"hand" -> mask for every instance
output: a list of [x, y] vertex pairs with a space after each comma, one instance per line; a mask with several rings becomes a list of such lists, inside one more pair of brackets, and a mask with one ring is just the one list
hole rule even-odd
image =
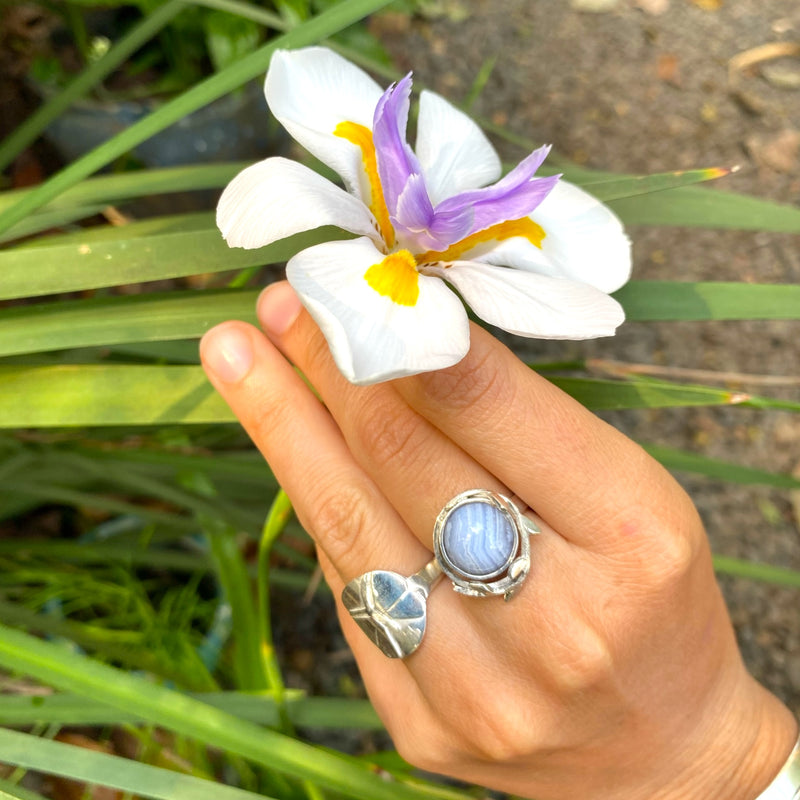
[[[200, 351], [209, 377], [242, 422], [292, 500], [300, 521], [315, 539], [325, 576], [337, 599], [348, 580], [375, 568], [411, 575], [431, 559], [433, 522], [444, 503], [466, 489], [483, 488], [515, 496], [533, 511], [543, 533], [532, 538], [532, 571], [513, 601], [458, 596], [444, 579], [428, 599], [428, 631], [418, 651], [403, 661], [385, 658], [338, 603], [341, 624], [358, 662], [369, 695], [402, 756], [421, 768], [537, 799], [598, 797], [607, 800], [752, 800], [771, 781], [791, 749], [796, 732], [790, 712], [745, 673], [727, 612], [713, 575], [708, 544], [693, 504], [668, 474], [640, 448], [531, 370], [485, 331], [473, 326], [471, 353], [453, 368], [368, 387], [351, 386], [337, 371], [321, 333], [285, 282], [267, 288], [259, 301], [259, 317], [267, 336], [243, 323], [225, 323], [205, 336]], [[296, 365], [319, 392], [324, 407], [291, 366]]]

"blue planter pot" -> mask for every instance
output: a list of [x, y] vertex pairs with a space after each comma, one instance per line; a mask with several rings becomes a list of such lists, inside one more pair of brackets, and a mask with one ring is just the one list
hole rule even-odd
[[[163, 167], [190, 164], [263, 158], [286, 149], [288, 142], [286, 135], [269, 112], [261, 84], [251, 83], [238, 91], [221, 98], [190, 114], [136, 147], [131, 153], [148, 167]], [[66, 161], [75, 160], [151, 113], [164, 104], [161, 100], [147, 98], [141, 100], [107, 101], [82, 100], [76, 103], [49, 126], [46, 134]]]

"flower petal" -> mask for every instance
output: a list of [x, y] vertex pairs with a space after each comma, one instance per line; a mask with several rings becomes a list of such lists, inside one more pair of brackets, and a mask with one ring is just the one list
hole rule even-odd
[[611, 210], [585, 191], [562, 180], [531, 216], [545, 229], [546, 236], [542, 244], [542, 251], [549, 261], [558, 266], [558, 275], [588, 283], [605, 292], [613, 292], [626, 283], [631, 274], [631, 245], [620, 221]]
[[348, 380], [363, 385], [450, 366], [463, 358], [469, 348], [469, 332], [466, 312], [455, 294], [438, 278], [419, 275], [419, 294], [414, 305], [397, 304], [389, 297], [377, 292], [365, 278], [365, 273], [385, 258], [369, 240], [364, 238], [351, 241], [331, 242], [308, 248], [291, 259], [287, 266], [287, 277], [326, 337], [337, 365]]
[[217, 207], [217, 225], [230, 246], [249, 249], [261, 247], [291, 235], [326, 225], [332, 225], [362, 236], [370, 236], [380, 241], [373, 216], [362, 202], [313, 171], [293, 161], [278, 156], [257, 163], [240, 172], [224, 190]]
[[454, 107], [442, 97], [430, 91], [423, 91], [420, 96], [416, 150], [431, 200], [434, 205], [458, 193], [478, 188], [497, 180], [501, 173], [501, 163], [499, 157], [479, 126], [468, 116]]
[[453, 284], [473, 311], [486, 322], [518, 335], [534, 338], [563, 339], [585, 339], [613, 335], [615, 330], [624, 320], [624, 311], [617, 301], [606, 294], [586, 284], [561, 278], [554, 278], [524, 271], [472, 262], [455, 262], [449, 266], [426, 268], [426, 273], [439, 275]]
[[471, 220], [471, 224], [465, 235], [484, 230], [503, 221], [517, 219], [530, 215], [544, 200], [559, 180], [559, 176], [535, 178], [534, 174], [549, 152], [550, 147], [546, 146], [534, 151], [498, 182], [490, 186], [460, 193], [445, 200], [436, 207], [437, 216], [450, 219], [462, 218]]
[[[406, 141], [406, 132], [412, 83], [410, 73], [396, 84], [389, 87], [380, 99], [375, 109], [373, 128], [373, 135], [379, 171], [385, 200], [391, 214], [396, 209], [399, 198], [412, 175], [421, 175], [421, 169], [415, 155]], [[420, 182], [420, 186], [424, 189], [424, 182]]]
[[266, 99], [273, 114], [293, 137], [316, 157], [332, 168], [342, 177], [348, 190], [364, 199], [364, 171], [360, 150], [350, 142], [333, 134], [340, 122], [353, 122], [372, 130], [374, 109], [382, 94], [382, 88], [364, 72], [340, 56], [325, 48], [312, 47], [293, 51], [277, 51], [273, 54], [265, 84]]
[[612, 211], [582, 189], [561, 180], [531, 216], [546, 231], [541, 248], [520, 236], [492, 244], [488, 251], [485, 244], [464, 254], [470, 260], [502, 266], [507, 266], [587, 283], [604, 292], [613, 292], [628, 280], [631, 270], [631, 254], [630, 243], [621, 223]]

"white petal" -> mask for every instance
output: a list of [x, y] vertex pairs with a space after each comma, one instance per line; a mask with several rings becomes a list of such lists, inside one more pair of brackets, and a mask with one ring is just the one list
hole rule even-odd
[[309, 248], [294, 256], [287, 265], [287, 278], [325, 335], [339, 369], [353, 383], [364, 385], [450, 366], [462, 359], [469, 349], [469, 330], [466, 312], [455, 294], [438, 278], [419, 275], [419, 297], [415, 306], [401, 306], [374, 291], [364, 278], [367, 269], [385, 258], [367, 238], [348, 241], [330, 242]]
[[480, 128], [472, 119], [435, 93], [423, 91], [420, 98], [416, 149], [431, 200], [435, 205], [445, 199], [461, 192], [478, 188], [496, 181], [501, 175], [501, 162], [496, 152]]
[[350, 142], [334, 134], [337, 124], [346, 121], [355, 122], [372, 130], [374, 109], [382, 93], [382, 88], [363, 71], [332, 51], [317, 47], [291, 51], [276, 51], [272, 57], [265, 84], [265, 95], [272, 113], [295, 139], [320, 160], [332, 168], [342, 177], [348, 190], [363, 197], [362, 184], [363, 168], [360, 150]]
[[249, 249], [261, 247], [288, 236], [325, 225], [332, 225], [359, 235], [367, 235], [379, 239], [372, 214], [362, 202], [313, 171], [291, 160], [275, 157], [257, 163], [240, 172], [224, 190], [217, 207], [217, 224], [229, 245]]
[[628, 281], [631, 270], [631, 247], [621, 222], [612, 211], [585, 191], [562, 180], [530, 216], [546, 231], [542, 252], [557, 269], [556, 274], [589, 284], [605, 292], [613, 292]]
[[517, 335], [535, 338], [562, 339], [583, 339], [614, 335], [615, 328], [624, 321], [624, 313], [621, 306], [610, 296], [586, 284], [561, 278], [554, 278], [524, 271], [471, 262], [455, 262], [451, 265], [425, 270], [443, 277], [455, 286], [464, 299], [477, 315], [487, 322]]

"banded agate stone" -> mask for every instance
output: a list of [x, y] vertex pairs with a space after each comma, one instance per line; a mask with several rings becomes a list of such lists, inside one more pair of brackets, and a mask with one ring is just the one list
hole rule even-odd
[[442, 549], [445, 556], [458, 571], [479, 580], [497, 576], [510, 564], [517, 551], [518, 539], [515, 527], [507, 515], [490, 503], [474, 501], [459, 505], [447, 516], [442, 533]]

